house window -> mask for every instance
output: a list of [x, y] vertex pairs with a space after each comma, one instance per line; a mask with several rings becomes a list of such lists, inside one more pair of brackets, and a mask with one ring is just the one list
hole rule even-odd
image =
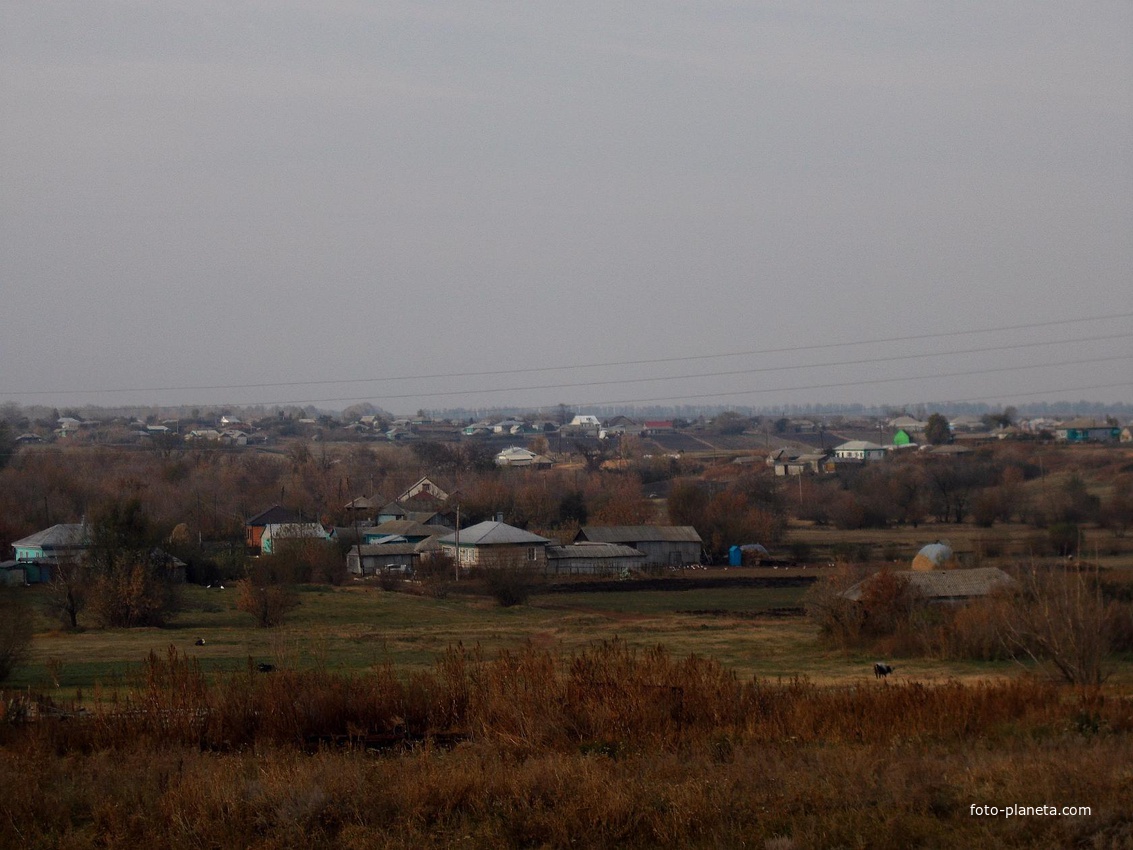
[[537, 560], [537, 551], [535, 547], [529, 547], [527, 550], [527, 561], [533, 561]]

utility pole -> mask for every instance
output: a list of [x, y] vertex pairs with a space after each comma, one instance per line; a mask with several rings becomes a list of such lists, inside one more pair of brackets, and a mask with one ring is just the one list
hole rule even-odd
[[458, 501], [456, 508], [455, 554], [455, 564], [454, 569], [455, 575], [454, 580], [459, 582], [460, 562], [460, 504]]
[[[365, 575], [363, 557], [361, 550], [361, 541], [358, 523], [356, 497], [352, 497], [350, 503], [353, 522], [353, 527], [357, 552], [359, 573], [364, 579]], [[349, 475], [346, 479], [347, 494], [351, 494], [352, 492]]]

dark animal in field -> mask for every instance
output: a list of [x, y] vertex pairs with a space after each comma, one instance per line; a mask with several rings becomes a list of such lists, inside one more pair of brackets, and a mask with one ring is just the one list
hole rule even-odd
[[274, 665], [268, 663], [264, 663], [260, 662], [262, 663], [257, 664], [257, 670], [262, 673], [269, 673], [275, 671]]
[[204, 638], [198, 638], [195, 642], [195, 646], [202, 646], [206, 645], [206, 642]]
[[874, 664], [874, 670], [875, 678], [881, 679], [887, 677], [891, 672], [892, 674], [894, 668], [890, 665], [878, 662]]

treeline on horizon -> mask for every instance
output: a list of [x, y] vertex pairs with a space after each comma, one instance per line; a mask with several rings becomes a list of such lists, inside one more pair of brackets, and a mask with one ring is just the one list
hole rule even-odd
[[[674, 405], [668, 406], [596, 405], [506, 406], [417, 410], [416, 415], [436, 420], [473, 421], [484, 418], [523, 415], [554, 420], [569, 419], [576, 414], [588, 414], [606, 418], [622, 415], [638, 420], [684, 419], [690, 421], [731, 411], [750, 417], [833, 417], [888, 418], [906, 414], [925, 420], [932, 412], [949, 416], [980, 416], [1013, 408], [1017, 418], [1083, 416], [1133, 418], [1133, 403], [1078, 400], [1054, 402], [1044, 401], [1007, 406], [984, 403], [954, 403], [902, 405], [826, 404], [819, 403], [759, 406], [729, 405]], [[282, 416], [290, 418], [329, 416], [347, 421], [367, 415], [379, 416], [390, 420], [414, 414], [393, 413], [373, 403], [363, 402], [340, 408], [320, 408], [313, 405], [248, 405], [214, 404], [146, 405], [23, 405], [9, 401], [0, 403], [0, 421], [14, 423], [22, 421], [54, 420], [64, 415], [82, 419], [159, 417], [193, 419], [233, 415], [248, 420]]]

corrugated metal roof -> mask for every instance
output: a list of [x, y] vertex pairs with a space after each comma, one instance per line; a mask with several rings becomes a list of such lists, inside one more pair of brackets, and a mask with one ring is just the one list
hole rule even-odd
[[272, 523], [265, 526], [265, 535], [274, 539], [322, 538], [328, 538], [326, 530], [320, 523], [308, 522], [295, 522], [291, 523]]
[[590, 542], [613, 543], [664, 542], [690, 542], [701, 543], [702, 539], [693, 526], [660, 526], [641, 525], [637, 526], [583, 526], [576, 537], [576, 542], [583, 539]]
[[644, 558], [645, 554], [630, 546], [615, 544], [591, 543], [577, 543], [567, 545], [546, 547], [548, 559], [572, 558]]
[[[511, 544], [547, 544], [553, 542], [548, 539], [498, 521], [485, 521], [461, 530], [459, 534], [459, 541], [462, 546], [469, 545], [477, 546]], [[448, 544], [456, 544], [456, 533], [440, 537], [440, 542]]]

